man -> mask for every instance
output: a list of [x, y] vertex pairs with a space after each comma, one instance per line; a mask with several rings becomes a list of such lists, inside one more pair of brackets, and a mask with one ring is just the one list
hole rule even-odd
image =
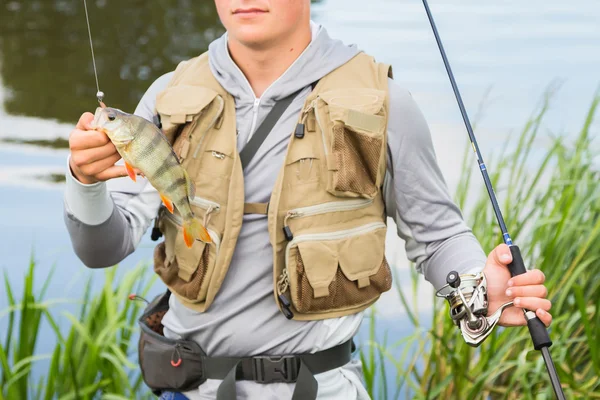
[[[227, 33], [210, 44], [208, 55], [211, 76], [235, 101], [235, 127], [237, 136], [237, 150], [241, 152], [276, 103], [288, 96], [297, 93], [243, 172], [244, 202], [266, 203], [272, 200], [271, 193], [277, 190], [278, 176], [284, 166], [288, 178], [288, 146], [308, 139], [310, 131], [302, 125], [300, 140], [292, 138], [299, 125], [299, 115], [304, 115], [307, 97], [332, 75], [345, 68], [357, 59], [357, 49], [330, 38], [324, 28], [310, 22], [310, 0], [215, 0], [217, 11]], [[484, 271], [487, 277], [491, 313], [506, 301], [515, 300], [515, 306], [504, 311], [500, 323], [504, 326], [525, 325], [522, 308], [535, 310], [538, 317], [548, 326], [552, 320], [543, 273], [535, 269], [512, 279], [506, 267], [512, 259], [507, 245], [499, 245], [486, 257], [449, 195], [436, 160], [428, 128], [422, 115], [408, 92], [386, 77], [387, 102], [385, 176], [380, 183], [374, 199], [382, 199], [387, 215], [395, 220], [399, 234], [406, 242], [407, 254], [436, 290], [443, 286], [448, 272], [455, 270], [462, 274]], [[181, 294], [169, 298], [169, 310], [162, 321], [166, 338], [187, 338], [195, 342], [211, 357], [243, 357], [261, 355], [293, 355], [319, 352], [347, 342], [356, 332], [362, 320], [362, 312], [346, 312], [337, 316], [300, 320], [285, 318], [285, 300], [274, 301], [273, 251], [267, 214], [246, 212], [227, 271], [210, 306], [200, 311], [191, 307]], [[99, 268], [114, 265], [133, 252], [159, 210], [162, 198], [142, 176], [135, 183], [128, 179], [125, 167], [116, 164], [120, 156], [104, 134], [90, 129], [91, 113], [84, 113], [70, 136], [70, 153], [65, 200], [65, 219], [76, 253], [88, 267]], [[360, 361], [352, 360], [345, 365], [315, 374], [319, 399], [367, 399], [368, 395], [361, 381]], [[290, 399], [296, 384], [281, 382], [267, 384], [244, 380], [236, 383], [238, 399]], [[154, 81], [134, 112], [150, 121], [168, 113], [157, 108], [157, 99], [177, 84], [172, 72]], [[305, 164], [298, 162], [292, 171], [299, 178], [327, 172], [319, 152]], [[216, 398], [221, 379], [210, 379], [184, 394], [189, 399]], [[316, 298], [328, 292], [310, 282]], [[181, 149], [188, 145], [178, 142], [178, 154], [192, 154]], [[162, 398], [174, 398], [174, 392], [166, 391]], [[213, 149], [213, 157], [229, 159]], [[358, 286], [370, 285], [362, 277]], [[218, 162], [207, 153], [207, 162]], [[317, 260], [324, 260], [325, 253], [318, 253]], [[318, 175], [306, 182], [318, 182]], [[182, 245], [177, 251], [188, 251]]]

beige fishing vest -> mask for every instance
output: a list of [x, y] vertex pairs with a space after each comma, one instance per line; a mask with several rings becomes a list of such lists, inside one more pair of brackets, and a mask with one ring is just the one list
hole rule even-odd
[[196, 186], [192, 207], [196, 217], [203, 221], [213, 239], [210, 245], [197, 240], [191, 249], [184, 244], [180, 216], [161, 208], [159, 224], [165, 240], [156, 246], [154, 270], [177, 298], [187, 307], [200, 312], [207, 310], [215, 299], [228, 270], [245, 213], [267, 213], [270, 239], [273, 250], [273, 299], [288, 318], [311, 320], [343, 316], [361, 311], [373, 304], [391, 285], [391, 272], [385, 257], [386, 218], [381, 190], [386, 169], [388, 98], [387, 78], [392, 75], [390, 67], [376, 62], [369, 56], [362, 53], [321, 79], [307, 98], [298, 121], [303, 137], [299, 138], [291, 131], [286, 157], [268, 204], [245, 204], [243, 174], [237, 147], [235, 101], [212, 76], [206, 53], [178, 66], [168, 87], [156, 97], [156, 110], [160, 115], [164, 132]]

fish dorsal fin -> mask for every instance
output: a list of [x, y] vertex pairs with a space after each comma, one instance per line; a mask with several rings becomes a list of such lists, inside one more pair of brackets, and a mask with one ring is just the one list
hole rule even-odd
[[195, 186], [193, 182], [184, 168], [183, 171], [186, 182], [186, 189], [188, 197], [190, 201], [194, 199], [195, 195]]

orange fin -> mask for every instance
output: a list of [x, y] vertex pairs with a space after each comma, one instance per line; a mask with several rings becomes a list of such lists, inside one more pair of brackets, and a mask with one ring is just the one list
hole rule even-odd
[[164, 195], [160, 194], [161, 199], [171, 214], [175, 211], [174, 210], [173, 203], [167, 198]]
[[198, 239], [204, 242], [208, 243], [212, 243], [212, 239], [206, 228], [197, 220], [193, 219], [194, 220], [186, 221], [183, 225], [183, 233], [184, 241], [187, 247], [190, 248], [192, 247], [195, 240]]
[[128, 174], [131, 179], [135, 182], [136, 182], [136, 175], [134, 169], [129, 163], [125, 162], [125, 166]]
[[212, 243], [212, 239], [209, 233], [205, 227], [201, 225], [200, 233], [199, 238], [202, 241], [208, 243]]
[[192, 247], [195, 240], [194, 238], [185, 226], [183, 228], [183, 233], [184, 241], [187, 247], [190, 248]]

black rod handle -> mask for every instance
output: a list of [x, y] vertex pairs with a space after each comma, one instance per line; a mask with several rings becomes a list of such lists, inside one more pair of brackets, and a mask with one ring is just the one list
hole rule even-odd
[[[548, 331], [542, 321], [536, 316], [534, 311], [528, 311], [527, 309], [526, 314], [527, 323], [530, 334], [536, 350], [540, 350], [545, 347], [550, 347], [552, 344]], [[519, 247], [516, 245], [509, 246], [513, 260], [508, 266], [510, 272], [513, 277], [527, 272]]]
[[513, 277], [517, 275], [524, 274], [527, 272], [519, 247], [516, 245], [510, 245], [509, 248], [511, 252], [512, 256], [512, 262], [508, 266], [509, 271]]

